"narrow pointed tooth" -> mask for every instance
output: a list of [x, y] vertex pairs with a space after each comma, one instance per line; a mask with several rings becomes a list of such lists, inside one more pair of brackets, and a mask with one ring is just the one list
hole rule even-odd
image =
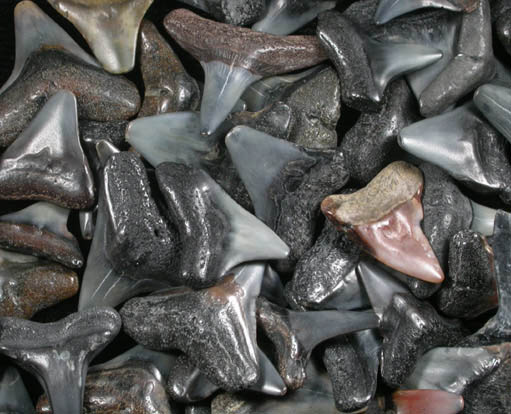
[[391, 396], [396, 407], [396, 414], [415, 414], [419, 412], [426, 414], [455, 414], [461, 412], [464, 407], [464, 401], [462, 396], [439, 390], [408, 390], [404, 391], [397, 391]]
[[381, 319], [386, 308], [391, 304], [393, 295], [396, 293], [408, 293], [409, 291], [406, 286], [388, 274], [380, 267], [368, 260], [361, 260], [357, 267], [357, 274], [362, 280], [366, 291], [370, 299], [372, 307], [377, 316]]
[[479, 233], [485, 236], [492, 236], [493, 234], [495, 218], [497, 210], [487, 207], [470, 200], [470, 202], [472, 209], [472, 217], [471, 230]]
[[35, 412], [33, 404], [29, 394], [17, 369], [9, 365], [3, 365], [0, 369], [0, 412], [7, 413], [34, 414]]
[[23, 1], [18, 3], [14, 11], [15, 38], [16, 56], [13, 70], [10, 76], [0, 89], [0, 95], [17, 79], [24, 67], [26, 60], [31, 53], [44, 47], [53, 47], [62, 48], [78, 57], [87, 63], [95, 66], [99, 66], [96, 60], [87, 53], [59, 26], [44, 13], [36, 4], [31, 1]]
[[284, 287], [280, 278], [279, 274], [269, 265], [267, 265], [265, 271], [263, 280], [261, 288], [261, 295], [267, 298], [272, 302], [284, 307], [288, 306], [287, 305], [287, 301], [284, 294]]
[[77, 105], [75, 96], [68, 91], [61, 91], [48, 100], [46, 104], [17, 139], [2, 155], [0, 159], [0, 185], [2, 189], [0, 198], [7, 199], [24, 199], [49, 201], [66, 207], [79, 209], [90, 207], [94, 200], [94, 186], [92, 173], [79, 141], [78, 126]]
[[104, 349], [107, 344], [113, 340], [120, 330], [121, 326], [121, 319], [115, 310], [108, 308], [96, 308], [88, 311], [72, 314], [57, 322], [43, 324], [10, 317], [0, 318], [0, 352], [15, 360], [20, 366], [36, 375], [49, 397], [54, 414], [80, 414], [82, 410], [83, 396], [86, 375], [88, 366], [91, 360]]
[[272, 363], [266, 355], [259, 349], [259, 354], [260, 374], [258, 382], [249, 389], [273, 396], [282, 396], [286, 394], [287, 388], [285, 383]]
[[187, 286], [200, 287], [211, 286], [230, 269], [239, 264], [248, 261], [287, 258], [290, 249], [273, 231], [233, 201], [212, 178], [202, 170], [180, 164], [164, 163], [157, 166], [156, 173], [158, 184], [163, 193], [171, 214], [178, 226], [182, 245], [181, 269], [176, 279]]
[[486, 84], [479, 87], [474, 95], [474, 102], [476, 106], [496, 129], [499, 130], [511, 143], [511, 88], [493, 84]]
[[177, 112], [136, 119], [129, 124], [126, 133], [126, 140], [154, 167], [164, 162], [175, 162], [198, 167], [208, 163], [205, 159], [208, 153], [213, 150], [220, 135], [224, 131], [222, 127], [218, 132], [208, 137], [200, 136], [200, 123], [198, 114], [194, 112]]
[[154, 0], [132, 0], [121, 2], [113, 0], [100, 0], [92, 3], [84, 0], [48, 0], [49, 4], [75, 26], [85, 39], [98, 60], [107, 71], [115, 74], [128, 72], [134, 67], [136, 47], [139, 28], [143, 16]]
[[406, 381], [404, 385], [404, 389], [437, 389], [456, 394], [463, 395], [469, 386], [473, 383], [479, 381], [495, 370], [500, 362], [499, 358], [493, 353], [482, 347], [473, 348], [453, 347], [451, 348], [443, 347], [431, 349], [420, 358], [411, 375]]
[[92, 240], [94, 232], [95, 221], [94, 216], [95, 215], [94, 210], [90, 210], [86, 211], [80, 211], [79, 214], [80, 231], [83, 239], [88, 240]]
[[308, 0], [304, 1], [288, 0], [272, 0], [267, 8], [263, 17], [257, 23], [252, 26], [253, 30], [279, 35], [287, 35], [295, 31], [317, 17], [321, 12], [334, 8], [337, 1]]

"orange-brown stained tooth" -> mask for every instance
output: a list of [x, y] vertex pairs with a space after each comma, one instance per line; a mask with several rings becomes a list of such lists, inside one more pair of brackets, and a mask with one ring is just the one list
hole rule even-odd
[[414, 390], [398, 391], [393, 394], [392, 397], [396, 410], [396, 414], [456, 414], [463, 410], [464, 406], [464, 400], [462, 396], [444, 391], [440, 390], [425, 390]]

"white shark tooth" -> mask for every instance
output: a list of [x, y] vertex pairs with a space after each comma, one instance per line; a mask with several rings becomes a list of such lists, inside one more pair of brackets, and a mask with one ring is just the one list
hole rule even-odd
[[473, 99], [476, 106], [496, 129], [499, 130], [511, 143], [511, 88], [494, 84], [485, 84], [478, 88], [475, 93]]

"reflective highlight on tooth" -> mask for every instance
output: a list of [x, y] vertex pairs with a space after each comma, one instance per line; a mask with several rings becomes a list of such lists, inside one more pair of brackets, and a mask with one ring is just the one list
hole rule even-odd
[[404, 391], [397, 391], [391, 396], [396, 407], [396, 414], [414, 414], [418, 413], [431, 414], [455, 414], [461, 412], [464, 407], [464, 400], [462, 396], [439, 390], [408, 390]]
[[33, 414], [35, 413], [33, 405], [29, 394], [17, 369], [12, 366], [4, 365], [0, 369], [0, 412], [18, 414]]
[[486, 84], [479, 87], [474, 95], [473, 99], [476, 106], [496, 129], [499, 131], [511, 142], [511, 88], [500, 85], [492, 84]]
[[471, 230], [472, 230], [481, 234], [484, 236], [489, 236], [493, 235], [495, 217], [497, 210], [487, 207], [470, 200], [470, 205], [471, 203], [473, 218], [472, 216]]

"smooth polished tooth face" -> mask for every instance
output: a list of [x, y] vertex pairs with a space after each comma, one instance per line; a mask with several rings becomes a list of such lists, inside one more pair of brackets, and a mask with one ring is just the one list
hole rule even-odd
[[4, 413], [23, 414], [34, 414], [35, 412], [33, 404], [29, 394], [17, 369], [9, 365], [4, 365], [0, 370], [0, 412]]
[[397, 391], [391, 396], [396, 407], [396, 414], [414, 414], [418, 413], [431, 414], [455, 414], [461, 412], [464, 407], [464, 398], [460, 395], [454, 394], [439, 390], [408, 390], [404, 391]]
[[255, 385], [251, 387], [251, 390], [274, 396], [282, 396], [286, 394], [287, 388], [282, 378], [268, 357], [259, 349], [258, 351], [259, 355], [260, 373], [259, 380]]
[[14, 10], [14, 18], [16, 46], [16, 56], [13, 70], [9, 78], [0, 89], [0, 94], [8, 88], [18, 77], [23, 69], [28, 56], [34, 51], [47, 47], [61, 48], [73, 54], [87, 63], [95, 66], [99, 66], [96, 60], [87, 53], [59, 26], [52, 20], [34, 3], [30, 1], [19, 2]]
[[300, 1], [294, 0], [272, 0], [267, 8], [262, 19], [252, 26], [253, 30], [279, 35], [287, 35], [295, 31], [309, 22], [315, 19], [321, 12], [334, 8], [337, 1], [313, 0]]
[[94, 186], [92, 173], [79, 141], [78, 126], [77, 105], [75, 96], [70, 91], [60, 91], [48, 100], [46, 104], [17, 139], [2, 155], [0, 159], [0, 184], [2, 188], [1, 199], [24, 199], [49, 201], [69, 208], [80, 209], [90, 207], [94, 201]]
[[470, 200], [473, 215], [470, 229], [481, 234], [484, 236], [492, 236], [494, 227], [495, 217], [497, 210], [487, 207]]
[[95, 220], [95, 210], [91, 210], [87, 211], [85, 210], [79, 212], [79, 216], [80, 230], [82, 237], [86, 240], [92, 240], [94, 232]]
[[499, 130], [511, 143], [511, 88], [500, 85], [490, 84], [486, 84], [479, 87], [474, 95], [473, 99], [476, 106], [496, 129]]
[[139, 27], [143, 17], [153, 0], [131, 0], [127, 1], [107, 0], [102, 0], [91, 2], [87, 0], [48, 0], [50, 5], [73, 24], [83, 36], [99, 61], [107, 71], [115, 74], [128, 72], [133, 69], [135, 62], [135, 56]]

